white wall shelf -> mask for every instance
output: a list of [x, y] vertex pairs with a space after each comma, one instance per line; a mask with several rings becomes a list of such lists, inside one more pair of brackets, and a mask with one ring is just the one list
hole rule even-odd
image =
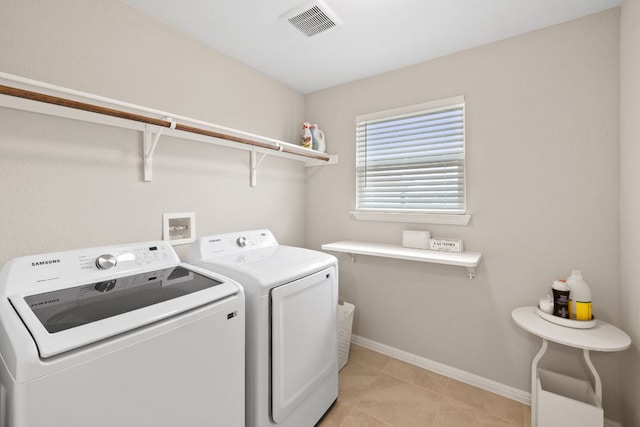
[[467, 277], [471, 279], [475, 277], [475, 268], [479, 263], [482, 257], [482, 253], [472, 252], [457, 253], [408, 248], [396, 245], [386, 244], [351, 241], [341, 241], [321, 245], [322, 250], [349, 254], [355, 263], [356, 255], [364, 255], [398, 259], [457, 266], [461, 266], [467, 268]]
[[[255, 187], [257, 170], [266, 155], [273, 155], [303, 162], [306, 167], [337, 164], [339, 157], [289, 143], [202, 121], [140, 106], [0, 72], [0, 107], [2, 107], [140, 131], [143, 135], [143, 147], [142, 162], [144, 173], [144, 181], [152, 181], [152, 157], [161, 135], [224, 146], [250, 151], [250, 186]], [[256, 154], [262, 154], [261, 160], [256, 160]]]

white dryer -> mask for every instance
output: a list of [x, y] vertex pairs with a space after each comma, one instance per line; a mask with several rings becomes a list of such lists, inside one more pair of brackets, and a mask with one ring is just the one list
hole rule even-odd
[[233, 280], [203, 269], [182, 264], [171, 246], [164, 241], [85, 249], [17, 258], [8, 262], [0, 274], [0, 427], [177, 427], [244, 426], [244, 348], [245, 308], [242, 288]]
[[228, 276], [238, 281], [245, 291], [247, 313], [246, 336], [246, 418], [248, 427], [313, 427], [338, 397], [337, 324], [338, 274], [336, 257], [323, 253], [302, 248], [279, 245], [270, 230], [255, 230], [199, 238], [190, 248], [186, 258], [188, 262]]

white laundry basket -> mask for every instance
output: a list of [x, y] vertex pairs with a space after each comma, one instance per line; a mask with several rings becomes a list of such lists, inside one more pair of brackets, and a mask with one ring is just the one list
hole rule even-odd
[[351, 338], [352, 329], [355, 306], [352, 304], [345, 302], [343, 304], [339, 304], [337, 312], [338, 314], [338, 367], [340, 371], [346, 364], [348, 360]]

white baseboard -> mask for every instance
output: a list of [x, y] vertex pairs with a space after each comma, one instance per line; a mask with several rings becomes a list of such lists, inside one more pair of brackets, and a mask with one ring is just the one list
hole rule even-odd
[[[531, 405], [531, 393], [467, 372], [456, 368], [415, 355], [357, 335], [352, 335], [351, 340], [353, 343], [405, 362], [440, 374], [493, 393], [500, 395], [527, 405]], [[620, 423], [605, 419], [604, 427], [623, 427]]]
[[372, 340], [355, 335], [352, 335], [352, 342], [356, 344], [408, 363], [437, 373], [494, 393], [525, 404], [531, 405], [531, 394], [529, 393], [497, 382], [462, 370], [437, 362], [382, 344]]

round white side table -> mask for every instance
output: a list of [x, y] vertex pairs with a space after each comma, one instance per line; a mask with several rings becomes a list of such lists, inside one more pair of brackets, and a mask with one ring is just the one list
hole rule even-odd
[[589, 356], [589, 351], [615, 352], [627, 349], [631, 344], [631, 339], [625, 332], [612, 325], [600, 320], [596, 320], [596, 324], [593, 328], [585, 329], [579, 329], [559, 325], [546, 320], [538, 315], [536, 307], [524, 307], [513, 310], [512, 317], [518, 326], [531, 333], [542, 338], [542, 345], [532, 361], [531, 374], [531, 399], [532, 427], [544, 427], [538, 425], [538, 389], [537, 384], [538, 364], [548, 348], [548, 341], [583, 350], [584, 359], [593, 377], [595, 394], [599, 404], [602, 404], [602, 385], [601, 380]]

